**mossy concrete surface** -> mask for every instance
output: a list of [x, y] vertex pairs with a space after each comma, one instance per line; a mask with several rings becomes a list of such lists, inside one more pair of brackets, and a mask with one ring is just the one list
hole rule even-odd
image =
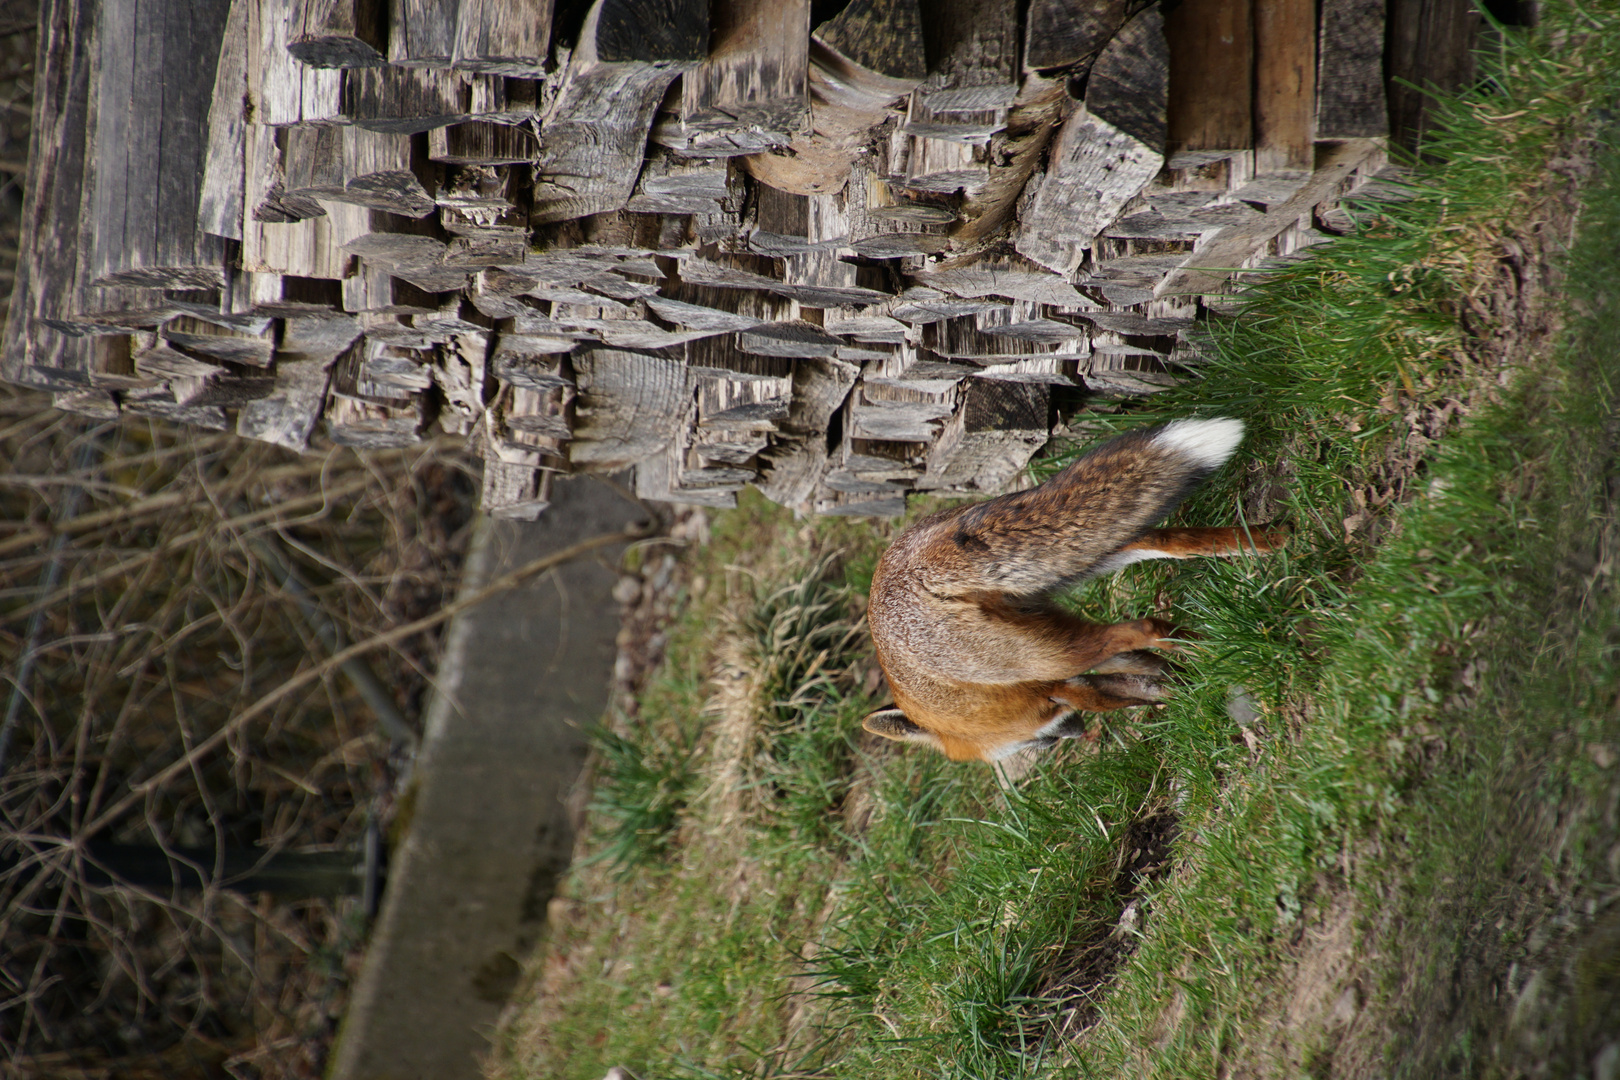
[[[491, 1031], [542, 926], [547, 903], [572, 851], [573, 835], [565, 800], [585, 760], [588, 729], [606, 709], [619, 617], [611, 596], [618, 550], [609, 548], [599, 558], [574, 561], [472, 609], [453, 622], [402, 818], [404, 828], [392, 847], [390, 881], [328, 1075], [334, 1080], [457, 1080], [478, 1077]], [[603, 484], [583, 479], [558, 484], [552, 505], [538, 522], [480, 521], [461, 588], [463, 595], [534, 559], [644, 517], [640, 509]]]

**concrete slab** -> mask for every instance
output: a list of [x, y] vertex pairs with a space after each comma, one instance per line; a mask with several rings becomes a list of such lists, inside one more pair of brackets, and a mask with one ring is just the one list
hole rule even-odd
[[[472, 609], [452, 623], [407, 802], [411, 819], [403, 840], [391, 855], [389, 883], [330, 1067], [331, 1080], [476, 1080], [491, 1031], [542, 926], [544, 912], [574, 843], [563, 802], [586, 757], [585, 731], [606, 709], [619, 617], [611, 595], [620, 548], [607, 548]], [[537, 523], [481, 520], [461, 583], [462, 595], [538, 557], [643, 518], [641, 510], [600, 482], [578, 478], [557, 484], [552, 505]]]

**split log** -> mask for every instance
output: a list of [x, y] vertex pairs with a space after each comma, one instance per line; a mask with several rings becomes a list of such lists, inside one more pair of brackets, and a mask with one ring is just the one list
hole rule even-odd
[[961, 408], [947, 421], [927, 457], [927, 472], [917, 482], [919, 489], [973, 489], [992, 494], [1006, 489], [1049, 436], [1049, 389], [1044, 385], [969, 378], [963, 390]]
[[538, 155], [539, 142], [533, 131], [526, 126], [477, 121], [434, 127], [429, 133], [429, 155], [432, 160], [453, 164], [488, 166], [528, 163]]
[[393, 276], [389, 267], [379, 263], [370, 263], [362, 259], [355, 259], [353, 270], [342, 279], [342, 303], [345, 311], [358, 313], [367, 312], [382, 315], [412, 315], [429, 313], [436, 308], [438, 301], [436, 296]]
[[469, 71], [516, 76], [538, 77], [544, 74], [551, 39], [552, 0], [456, 0], [450, 3], [431, 3], [426, 0], [401, 0], [390, 5], [389, 61], [406, 66], [453, 67]]
[[729, 168], [725, 162], [685, 159], [666, 152], [648, 155], [626, 209], [639, 213], [715, 215], [730, 209], [734, 212], [741, 200], [741, 189], [733, 186]]
[[534, 521], [549, 507], [551, 496], [552, 472], [520, 464], [511, 464], [500, 459], [493, 443], [486, 442], [485, 460], [480, 505], [493, 516], [518, 520]]
[[161, 331], [163, 338], [171, 344], [214, 359], [265, 368], [270, 363], [274, 349], [273, 331], [268, 328], [259, 333], [247, 332], [189, 317], [183, 316], [166, 324]]
[[534, 116], [537, 90], [531, 81], [491, 75], [389, 66], [385, 67], [345, 69], [342, 73], [340, 117], [360, 127], [383, 132], [414, 134], [444, 126], [478, 120], [517, 123]]
[[288, 195], [354, 204], [418, 219], [434, 211], [437, 206], [417, 174], [426, 163], [413, 162], [411, 136], [373, 131], [357, 127], [301, 125], [287, 130], [283, 154], [285, 186]]
[[[921, 279], [932, 289], [971, 301], [984, 297], [997, 296], [1073, 310], [1086, 310], [1096, 306], [1058, 274], [1044, 271], [1022, 260], [1003, 261], [983, 260], [972, 265], [935, 272]], [[953, 317], [988, 310], [988, 305], [976, 304], [961, 307], [924, 299], [919, 306], [925, 310], [930, 308], [943, 313], [938, 317]], [[910, 320], [897, 309], [894, 317]]]
[[1016, 245], [1022, 255], [1063, 274], [1077, 267], [1084, 249], [1155, 176], [1164, 162], [1168, 56], [1161, 15], [1152, 7], [1130, 21], [1105, 48], [1092, 69], [1083, 106], [1068, 118], [1053, 148], [1049, 168], [1021, 222]]
[[1026, 71], [1074, 67], [1094, 58], [1126, 21], [1127, 0], [1093, 0], [1087, 3], [1076, 3], [1071, 0], [1031, 0], [1026, 18], [1023, 64]]
[[[452, 236], [492, 239], [516, 237], [526, 242], [528, 234], [528, 212], [518, 192], [510, 169], [488, 166], [464, 166], [452, 170], [448, 181], [434, 197], [440, 211], [440, 225]], [[521, 261], [523, 256], [520, 252], [516, 261]]]
[[848, 404], [849, 434], [855, 439], [927, 444], [932, 443], [939, 433], [939, 422], [951, 415], [955, 407], [955, 388], [942, 392], [928, 392], [901, 386], [862, 383], [857, 387]]
[[300, 453], [304, 451], [323, 412], [329, 379], [329, 364], [315, 360], [294, 361], [278, 358], [275, 368], [274, 387], [270, 393], [243, 406], [237, 417], [237, 435], [272, 443]]
[[576, 410], [575, 440], [571, 448], [572, 461], [596, 471], [609, 471], [642, 462], [669, 448], [687, 416], [691, 393], [685, 368], [680, 361], [607, 348], [586, 348], [574, 358], [580, 396]]
[[100, 6], [96, 34], [96, 59], [90, 87], [93, 154], [87, 163], [91, 179], [84, 194], [84, 219], [89, 227], [85, 277], [93, 284], [215, 289], [224, 283], [225, 242], [200, 228], [198, 208], [206, 145], [206, 125], [229, 8], [211, 0], [177, 0], [164, 4], [139, 4], [134, 0], [108, 0]]
[[757, 355], [802, 358], [822, 358], [835, 356], [839, 344], [838, 340], [812, 324], [802, 321], [782, 321], [762, 324], [751, 329], [740, 332], [736, 335], [737, 348], [743, 352]]
[[122, 397], [121, 408], [123, 412], [216, 431], [228, 431], [230, 426], [228, 415], [223, 407], [210, 405], [188, 405], [179, 403], [166, 387], [127, 391]]
[[337, 121], [342, 114], [343, 75], [338, 71], [310, 67], [298, 62], [288, 50], [299, 14], [290, 0], [249, 0], [247, 40], [250, 44], [246, 74], [248, 103], [254, 123], [276, 126]]
[[[483, 417], [485, 444], [494, 450], [494, 457], [505, 464], [565, 473], [573, 471], [568, 457], [568, 431], [571, 427], [572, 386], [554, 386], [538, 392], [505, 385], [498, 393]], [[530, 422], [535, 418], [548, 415], [559, 417], [559, 422], [542, 425]], [[546, 434], [537, 427], [547, 427], [561, 435]]]
[[296, 8], [287, 45], [288, 52], [301, 63], [314, 68], [342, 68], [380, 66], [387, 62], [387, 13], [385, 5], [377, 0], [295, 0]]
[[[559, 90], [541, 122], [546, 135], [536, 167], [533, 222], [539, 224], [619, 210], [628, 202], [641, 167], [654, 113], [673, 79], [692, 64], [686, 59], [694, 43], [676, 38], [632, 38], [627, 22], [629, 3], [595, 0]], [[652, 48], [667, 48], [673, 55], [645, 60], [636, 55]]]
[[1384, 87], [1385, 1], [1381, 0], [1323, 0], [1320, 21], [1316, 110], [1317, 138], [1328, 139], [1363, 138], [1385, 136], [1389, 130], [1389, 116]]
[[328, 207], [315, 202], [318, 215], [300, 219], [262, 214], [251, 209], [273, 203], [275, 189], [281, 186], [276, 129], [255, 123], [247, 129], [244, 204], [250, 211], [244, 220], [240, 262], [243, 271], [313, 279], [344, 280], [350, 260], [343, 246], [371, 231], [371, 211], [355, 205], [333, 203]]
[[757, 152], [784, 145], [807, 127], [809, 106], [808, 87], [810, 0], [713, 0], [713, 33], [707, 58], [682, 78], [681, 122], [689, 150], [699, 152], [717, 136], [728, 155], [742, 148]]
[[931, 115], [959, 116], [965, 126], [975, 124], [974, 117], [1006, 110], [1012, 105], [1018, 88], [1020, 38], [1017, 5], [1003, 0], [922, 0], [921, 19], [929, 74], [913, 97]]

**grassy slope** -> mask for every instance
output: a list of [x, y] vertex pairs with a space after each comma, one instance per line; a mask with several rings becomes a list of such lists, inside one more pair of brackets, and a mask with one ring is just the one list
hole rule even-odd
[[[1166, 709], [1109, 724], [1097, 754], [1073, 746], [1044, 758], [1017, 790], [1003, 795], [987, 773], [856, 737], [870, 662], [847, 630], [883, 531], [829, 522], [804, 531], [757, 504], [696, 557], [707, 588], [696, 596], [633, 734], [605, 746], [598, 849], [614, 854], [575, 875], [573, 915], [558, 921], [538, 1000], [509, 1030], [503, 1072], [589, 1078], [618, 1063], [647, 1076], [828, 1073], [848, 1075], [1356, 1075], [1389, 1055], [1399, 1074], [1510, 1072], [1516, 1059], [1588, 1065], [1610, 975], [1601, 889], [1616, 828], [1605, 816], [1620, 728], [1615, 712], [1613, 597], [1592, 535], [1614, 449], [1608, 379], [1620, 339], [1613, 175], [1595, 188], [1570, 282], [1577, 317], [1559, 350], [1505, 357], [1535, 363], [1503, 392], [1485, 336], [1519, 311], [1501, 299], [1501, 239], [1520, 232], [1568, 182], [1544, 167], [1593, 129], [1593, 101], [1613, 100], [1620, 26], [1605, 8], [1548, 20], [1568, 32], [1554, 62], [1530, 49], [1507, 58], [1497, 97], [1459, 109], [1441, 168], [1366, 233], [1266, 282], [1249, 314], [1218, 334], [1219, 355], [1202, 382], [1154, 400], [1166, 415], [1202, 411], [1245, 417], [1250, 461], [1201, 494], [1183, 515], [1196, 523], [1280, 509], [1300, 532], [1288, 555], [1261, 563], [1133, 568], [1077, 598], [1087, 611], [1133, 617], [1163, 602], [1201, 637], [1183, 693]], [[805, 544], [840, 556], [823, 575], [807, 572]], [[1248, 712], [1228, 707], [1240, 685]]]

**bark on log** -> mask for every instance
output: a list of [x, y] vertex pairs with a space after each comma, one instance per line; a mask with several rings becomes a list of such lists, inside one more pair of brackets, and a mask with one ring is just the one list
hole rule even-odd
[[1319, 44], [1316, 112], [1317, 136], [1324, 139], [1378, 137], [1389, 133], [1389, 119], [1384, 82], [1385, 0], [1323, 0]]

